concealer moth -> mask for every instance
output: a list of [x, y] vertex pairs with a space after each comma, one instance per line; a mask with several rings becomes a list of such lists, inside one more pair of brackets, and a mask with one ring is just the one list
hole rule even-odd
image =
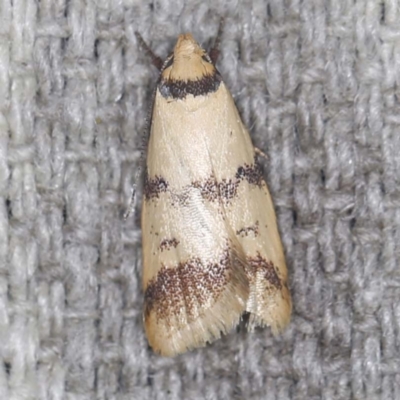
[[[248, 330], [258, 326], [269, 326], [276, 335], [290, 322], [291, 300], [287, 282], [287, 271], [272, 200], [256, 159], [255, 149], [248, 132], [242, 122], [232, 97], [215, 66], [218, 51], [212, 50], [209, 55], [189, 33], [179, 36], [172, 54], [163, 62], [153, 55], [153, 61], [161, 70], [154, 97], [147, 155], [141, 223], [142, 227], [144, 322], [147, 338], [154, 351], [164, 356], [174, 356], [216, 340], [236, 326], [244, 313], [249, 313]], [[140, 44], [150, 51], [139, 34]]]

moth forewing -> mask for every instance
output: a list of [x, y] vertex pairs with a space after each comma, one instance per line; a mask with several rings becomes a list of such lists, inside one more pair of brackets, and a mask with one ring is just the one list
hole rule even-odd
[[242, 123], [232, 97], [205, 51], [198, 45], [190, 34], [179, 36], [171, 59], [162, 71], [155, 94], [148, 150], [142, 214], [143, 258], [143, 286], [145, 294], [144, 317], [146, 333], [150, 344], [155, 351], [163, 355], [172, 356], [206, 344], [229, 332], [239, 321], [244, 311], [250, 312], [250, 329], [257, 325], [269, 325], [275, 334], [286, 325], [290, 318], [291, 302], [287, 284], [287, 272], [272, 201], [265, 182], [255, 159], [255, 152], [249, 135]]

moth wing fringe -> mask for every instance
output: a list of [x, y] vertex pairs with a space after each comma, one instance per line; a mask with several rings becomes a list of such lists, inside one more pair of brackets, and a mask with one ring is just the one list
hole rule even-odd
[[204, 347], [207, 343], [211, 343], [230, 331], [238, 324], [246, 307], [246, 303], [249, 295], [249, 285], [243, 265], [243, 256], [238, 253], [233, 247], [230, 256], [232, 266], [228, 281], [223, 291], [215, 302], [210, 308], [202, 310], [202, 313], [194, 321], [180, 321], [177, 315], [172, 316], [169, 320], [159, 319], [154, 311], [149, 314], [145, 319], [145, 327], [147, 336], [149, 343], [155, 352], [167, 357], [171, 357], [199, 347]]
[[269, 327], [271, 330], [274, 336], [276, 336], [282, 332], [290, 322], [291, 312], [292, 308], [289, 291], [286, 286], [279, 291], [273, 290], [265, 289], [265, 291], [269, 293], [268, 297], [268, 301], [261, 302], [262, 307], [256, 309], [248, 304], [245, 310], [250, 313], [250, 315], [247, 327], [248, 331], [252, 331], [257, 327]]

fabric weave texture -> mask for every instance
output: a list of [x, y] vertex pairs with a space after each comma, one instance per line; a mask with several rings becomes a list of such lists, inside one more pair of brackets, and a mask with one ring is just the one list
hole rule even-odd
[[[0, 399], [20, 400], [153, 399], [326, 399], [400, 399], [400, 107], [399, 103], [400, 59], [400, 6], [395, 0], [346, 1], [303, 0], [183, 1], [0, 0], [0, 368]], [[261, 160], [274, 201], [288, 264], [294, 309], [291, 324], [281, 336], [275, 338], [267, 328], [250, 333], [238, 330], [207, 347], [171, 359], [158, 357], [148, 347], [142, 323], [143, 294], [141, 288], [140, 185], [135, 216], [123, 219], [140, 164], [157, 73], [138, 44], [134, 31], [139, 31], [158, 56], [167, 57], [179, 33], [190, 32], [207, 48], [213, 43], [221, 16], [226, 18], [218, 67], [256, 144], [268, 157]]]

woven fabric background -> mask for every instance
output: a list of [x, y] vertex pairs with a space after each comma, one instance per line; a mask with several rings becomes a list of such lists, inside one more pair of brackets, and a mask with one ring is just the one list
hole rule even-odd
[[[279, 0], [209, 1], [157, 0], [153, 2], [130, 0], [0, 0], [0, 399], [79, 399], [285, 399], [400, 399], [400, 107], [399, 103], [400, 63], [400, 7], [396, 0]], [[122, 216], [127, 206], [138, 165], [157, 72], [139, 46], [134, 31], [139, 31], [159, 56], [168, 56], [179, 33], [189, 31], [207, 48], [216, 34], [220, 16], [227, 18], [218, 66], [258, 147], [268, 155], [263, 167], [274, 199], [288, 263], [294, 306], [292, 322], [283, 335], [274, 338], [268, 329], [234, 333], [209, 346], [172, 359], [157, 357], [147, 346], [142, 323], [140, 200], [135, 216], [125, 221]]]

